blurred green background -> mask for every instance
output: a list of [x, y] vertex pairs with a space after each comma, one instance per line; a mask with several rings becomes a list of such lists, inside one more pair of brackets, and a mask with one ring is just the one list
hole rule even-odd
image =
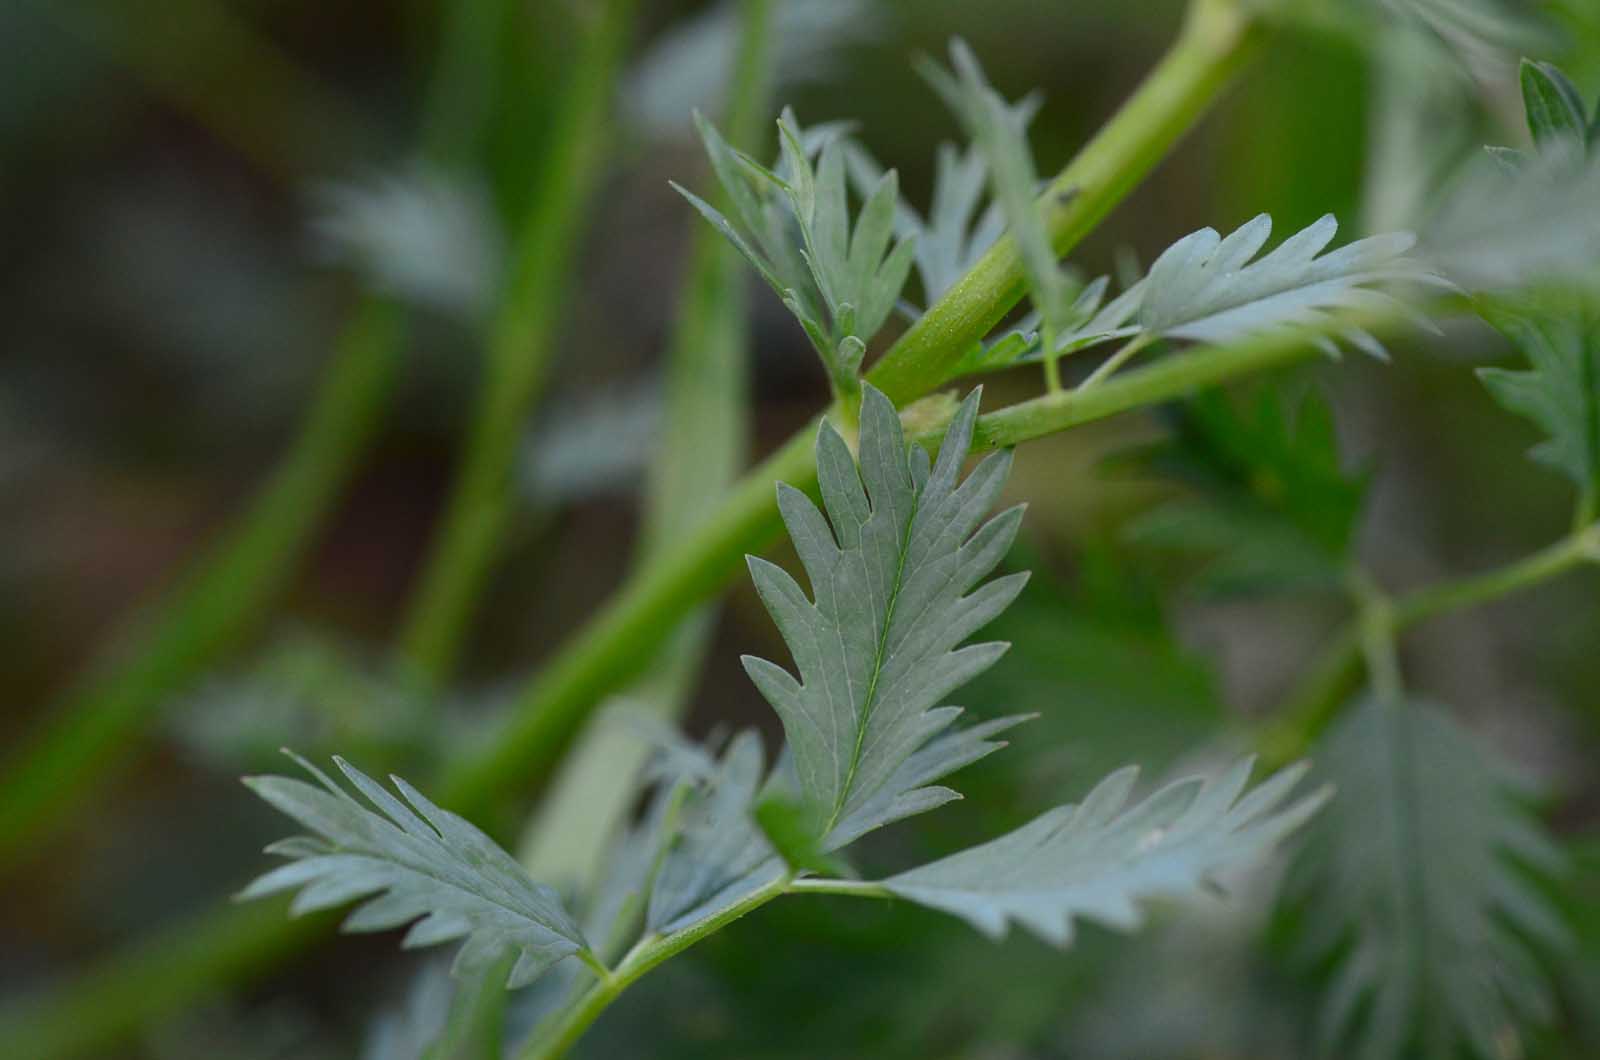
[[[283, 830], [235, 781], [238, 773], [273, 768], [279, 744], [340, 751], [409, 739], [391, 647], [443, 504], [480, 373], [483, 311], [547, 146], [587, 3], [507, 2], [466, 92], [424, 108], [452, 4], [418, 1], [174, 0], [158, 5], [15, 0], [0, 6], [0, 682], [0, 745], [17, 747], [106, 643], [239, 513], [288, 445], [363, 289], [386, 282], [416, 309], [379, 426], [278, 601], [163, 707], [158, 738], [0, 878], [0, 997], [56, 983], [146, 931], [218, 903], [261, 868], [260, 846]], [[1302, 1056], [1320, 985], [1266, 913], [1271, 880], [1214, 910], [1169, 916], [1133, 941], [1090, 928], [1065, 955], [1019, 935], [998, 946], [918, 909], [801, 898], [767, 908], [641, 983], [586, 1041], [582, 1056], [1257, 1058]], [[1131, 760], [1156, 771], [1279, 702], [1334, 627], [1337, 611], [1315, 600], [1207, 602], [1186, 590], [1191, 569], [1128, 544], [1122, 528], [1169, 488], [1107, 467], [1106, 458], [1161, 434], [1166, 417], [1133, 414], [1024, 447], [1008, 492], [1031, 503], [1021, 553], [1036, 582], [1002, 626], [1016, 648], [961, 701], [981, 716], [1039, 710], [1042, 719], [956, 784], [969, 799], [869, 845], [868, 866], [901, 866], [1019, 822]], [[652, 453], [662, 357], [696, 219], [666, 183], [707, 184], [688, 109], [715, 108], [732, 31], [729, 13], [703, 4], [640, 4], [571, 261], [548, 390], [525, 428], [509, 539], [470, 630], [448, 717], [464, 735], [617, 586], [632, 560], [642, 465]], [[1285, 27], [1229, 96], [1071, 258], [1091, 275], [1152, 258], [1178, 235], [1270, 212], [1282, 234], [1333, 211], [1349, 234], [1408, 221], [1385, 203], [1394, 175], [1437, 171], [1482, 142], [1523, 143], [1511, 55], [1480, 59], [1401, 149], [1375, 147], [1405, 86], [1381, 72], [1381, 42]], [[958, 130], [913, 70], [912, 58], [965, 36], [1003, 93], [1044, 92], [1032, 137], [1042, 172], [1054, 172], [1115, 109], [1172, 40], [1183, 14], [1176, 0], [842, 3], [794, 4], [775, 96], [810, 122], [846, 118], [919, 207], [928, 200], [935, 146]], [[1567, 484], [1524, 458], [1534, 430], [1495, 407], [1469, 368], [1510, 356], [1491, 330], [1462, 320], [1436, 338], [1396, 340], [1387, 366], [1351, 354], [1281, 381], [1328, 394], [1346, 463], [1374, 476], [1359, 543], [1368, 565], [1396, 590], [1505, 562], [1560, 537], [1569, 523]], [[1600, 577], [1588, 572], [1425, 627], [1407, 640], [1407, 674], [1536, 779], [1557, 832], [1580, 852], [1570, 884], [1586, 949], [1562, 962], [1556, 1025], [1531, 1056], [1600, 1056], [1600, 855], [1600, 770]], [[106, 1046], [101, 1055], [166, 1058], [358, 1056], [375, 1013], [400, 1003], [421, 960], [367, 937], [324, 943]], [[826, 384], [798, 327], [763, 289], [751, 301], [749, 446], [763, 455], [827, 402]], [[736, 664], [740, 652], [782, 655], [777, 635], [742, 577], [728, 591], [686, 724], [696, 734], [727, 722], [778, 727]], [[1600, 88], [1600, 16], [1588, 0], [1528, 6], [1544, 57], [1562, 62], [1592, 100]], [[993, 401], [1029, 397], [1039, 384], [1031, 371], [992, 382]], [[449, 166], [420, 169], [417, 142], [433, 128]]]

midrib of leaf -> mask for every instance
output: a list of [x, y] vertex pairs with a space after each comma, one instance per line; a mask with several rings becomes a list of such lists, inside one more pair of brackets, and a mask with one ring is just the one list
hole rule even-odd
[[1404, 703], [1387, 700], [1382, 703], [1385, 758], [1391, 773], [1391, 789], [1398, 804], [1390, 831], [1395, 847], [1394, 870], [1399, 876], [1394, 889], [1400, 900], [1399, 919], [1405, 931], [1411, 936], [1410, 969], [1417, 984], [1424, 981], [1428, 964], [1428, 931], [1426, 927], [1426, 894], [1422, 882], [1426, 859], [1420, 855], [1423, 832], [1418, 815], [1419, 791], [1413, 743], [1415, 725], [1395, 723], [1409, 720], [1400, 716]]
[[895, 572], [874, 657], [874, 666], [858, 720], [852, 756], [838, 796], [821, 834], [826, 836], [833, 830], [848, 801], [864, 747], [865, 738], [876, 697], [878, 683], [883, 670], [889, 635], [903, 581], [906, 560], [912, 540], [912, 529], [922, 497], [920, 486], [914, 496], [900, 541]]

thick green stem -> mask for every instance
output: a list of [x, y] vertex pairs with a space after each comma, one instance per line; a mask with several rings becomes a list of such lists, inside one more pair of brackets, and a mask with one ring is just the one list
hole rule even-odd
[[[720, 587], [743, 555], [764, 548], [780, 530], [773, 485], [780, 480], [814, 494], [817, 480], [811, 455], [815, 420], [748, 476], [700, 528], [638, 572], [602, 610], [559, 650], [514, 704], [503, 731], [477, 755], [455, 764], [445, 773], [443, 792], [456, 808], [471, 813], [548, 767], [574, 728], [605, 694], [636, 676], [673, 627], [673, 618]], [[1053, 183], [1043, 198], [1043, 212], [1058, 251], [1070, 247], [1127, 194], [1219, 94], [1252, 51], [1257, 34], [1232, 0], [1196, 0], [1179, 40], [1127, 104]], [[868, 379], [901, 404], [944, 383], [962, 355], [1014, 306], [1023, 293], [1023, 274], [1013, 243], [1004, 239], [925, 313], [869, 373]], [[1135, 377], [1098, 387], [1092, 396], [1101, 408], [1112, 408]], [[1174, 396], [1155, 387], [1149, 400]]]
[[782, 875], [707, 919], [666, 936], [647, 936], [639, 942], [608, 976], [600, 978], [552, 1027], [549, 1033], [538, 1036], [516, 1055], [517, 1060], [553, 1060], [566, 1054], [596, 1020], [631, 984], [662, 963], [786, 892], [791, 882], [790, 876]]
[[534, 405], [546, 382], [584, 206], [592, 195], [608, 135], [608, 115], [618, 69], [629, 38], [635, 0], [607, 0], [597, 15], [585, 26], [554, 128], [550, 132], [534, 199], [520, 228], [510, 277], [488, 337], [483, 381], [455, 486], [399, 641], [402, 657], [424, 685], [435, 686], [449, 679], [487, 577], [499, 554], [512, 505], [515, 458]]
[[[1490, 571], [1424, 588], [1391, 600], [1388, 611], [1388, 624], [1395, 635], [1440, 615], [1494, 601], [1568, 573], [1583, 565], [1600, 563], [1600, 524], [1591, 525], [1547, 548], [1508, 565]], [[1367, 637], [1359, 616], [1333, 637], [1279, 714], [1262, 728], [1256, 740], [1265, 761], [1277, 766], [1302, 756], [1357, 688], [1366, 670]]]
[[244, 636], [291, 577], [322, 519], [365, 450], [383, 406], [403, 332], [402, 310], [386, 301], [371, 300], [351, 320], [296, 442], [259, 496], [222, 540], [160, 602], [134, 615], [126, 630], [62, 703], [53, 708], [40, 731], [13, 754], [0, 772], [0, 865], [11, 863], [30, 850], [41, 833], [83, 802], [115, 774], [112, 767], [141, 747], [140, 734], [171, 696], [206, 665]]

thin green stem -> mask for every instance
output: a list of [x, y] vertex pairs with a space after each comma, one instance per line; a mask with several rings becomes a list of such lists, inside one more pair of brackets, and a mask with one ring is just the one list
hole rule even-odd
[[[1436, 617], [1496, 600], [1560, 577], [1586, 564], [1600, 563], [1600, 524], [1593, 524], [1546, 548], [1503, 567], [1418, 590], [1390, 600], [1388, 624], [1395, 635]], [[1368, 634], [1359, 615], [1334, 636], [1275, 719], [1259, 730], [1257, 743], [1265, 760], [1276, 765], [1300, 758], [1352, 694], [1369, 667], [1366, 652]]]
[[12, 753], [0, 773], [0, 867], [13, 862], [35, 848], [40, 834], [85, 802], [115, 773], [113, 767], [142, 746], [141, 733], [186, 681], [244, 637], [287, 584], [331, 505], [366, 449], [387, 396], [404, 329], [402, 310], [387, 301], [368, 301], [349, 323], [296, 441], [259, 495], [206, 556], [184, 573], [161, 600], [135, 614], [118, 637], [30, 740]]
[[789, 886], [789, 893], [798, 894], [827, 894], [886, 899], [893, 899], [897, 896], [882, 884], [864, 881], [843, 879], [807, 877], [793, 880]]
[[425, 687], [446, 682], [456, 663], [476, 605], [502, 545], [513, 499], [513, 464], [531, 412], [547, 378], [561, 306], [565, 305], [571, 258], [608, 137], [608, 113], [617, 73], [630, 33], [635, 0], [607, 0], [597, 15], [586, 21], [554, 128], [548, 135], [540, 179], [527, 215], [522, 219], [510, 277], [488, 336], [483, 381], [453, 490], [434, 545], [400, 635], [400, 655]]
[[1393, 603], [1364, 571], [1358, 571], [1353, 575], [1354, 591], [1359, 607], [1356, 623], [1360, 631], [1362, 658], [1368, 672], [1374, 694], [1382, 705], [1392, 707], [1400, 705], [1405, 697], [1397, 643], [1398, 630]]
[[1143, 349], [1155, 341], [1157, 336], [1149, 332], [1141, 332], [1115, 351], [1077, 386], [1075, 393], [1080, 397], [1119, 370]]
[[782, 875], [710, 917], [680, 931], [663, 936], [647, 934], [616, 967], [609, 978], [600, 980], [569, 1009], [547, 1034], [539, 1035], [515, 1055], [518, 1060], [554, 1060], [566, 1054], [596, 1020], [629, 986], [651, 970], [712, 934], [785, 893], [791, 884], [791, 876]]
[[[575, 728], [604, 695], [637, 675], [673, 627], [672, 619], [719, 588], [744, 554], [764, 548], [780, 531], [773, 484], [781, 480], [816, 495], [816, 476], [811, 453], [815, 420], [742, 480], [706, 522], [636, 573], [608, 603], [562, 647], [514, 702], [502, 731], [477, 754], [450, 765], [443, 778], [443, 793], [457, 809], [476, 814], [498, 797], [544, 772]], [[1251, 54], [1258, 39], [1250, 21], [1231, 0], [1196, 0], [1179, 39], [1125, 106], [1053, 183], [1040, 205], [1058, 252], [1073, 245], [1128, 193], [1215, 100]], [[1006, 238], [987, 254], [903, 335], [867, 376], [897, 404], [909, 401], [944, 383], [967, 350], [996, 324], [1024, 293], [1023, 274], [1014, 244]], [[1166, 382], [1140, 388], [1132, 376], [1098, 388], [1084, 404], [1106, 415], [1134, 405], [1120, 402], [1137, 394], [1136, 404], [1163, 400], [1207, 380], [1205, 370], [1185, 379], [1162, 362]], [[1210, 373], [1212, 382], [1258, 367], [1249, 357]], [[1308, 355], [1298, 348], [1277, 353], [1280, 362]]]

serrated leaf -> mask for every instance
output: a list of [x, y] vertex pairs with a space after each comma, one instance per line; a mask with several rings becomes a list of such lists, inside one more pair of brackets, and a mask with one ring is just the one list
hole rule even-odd
[[978, 586], [1011, 546], [1022, 512], [1016, 507], [979, 526], [1002, 486], [1011, 461], [1008, 453], [990, 455], [962, 482], [957, 482], [978, 411], [977, 391], [960, 406], [933, 467], [920, 446], [908, 451], [896, 410], [886, 397], [868, 385], [862, 399], [859, 472], [845, 441], [827, 424], [818, 434], [817, 463], [827, 519], [803, 493], [780, 484], [779, 507], [812, 586], [812, 600], [782, 568], [751, 556], [752, 577], [794, 658], [800, 679], [767, 660], [744, 656], [745, 670], [781, 718], [788, 738], [799, 794], [817, 808], [822, 835], [855, 816], [894, 779], [909, 758], [952, 724], [960, 709], [938, 705], [941, 698], [991, 665], [1006, 648], [1002, 643], [957, 647], [1009, 604], [1027, 579], [1018, 573]]
[[[1004, 233], [1006, 220], [998, 202], [992, 201], [983, 207], [983, 193], [989, 178], [988, 163], [976, 142], [961, 150], [946, 142], [937, 146], [932, 199], [926, 219], [905, 203], [898, 203], [893, 224], [898, 235], [915, 237], [914, 257], [925, 300], [930, 304], [948, 291]], [[848, 144], [846, 162], [857, 192], [865, 196], [883, 176], [882, 167], [857, 145]], [[1011, 105], [1016, 121], [1025, 127], [1038, 110], [1039, 96], [1031, 95]]]
[[1568, 475], [1588, 495], [1600, 494], [1600, 311], [1577, 299], [1550, 296], [1538, 301], [1532, 299], [1486, 305], [1481, 310], [1485, 318], [1520, 348], [1531, 366], [1520, 372], [1498, 368], [1480, 368], [1477, 373], [1493, 396], [1508, 409], [1535, 421], [1549, 437], [1530, 452], [1534, 458]]
[[867, 345], [892, 314], [913, 264], [915, 237], [895, 238], [899, 212], [896, 174], [882, 174], [866, 192], [860, 212], [852, 223], [846, 174], [848, 147], [839, 139], [843, 129], [838, 124], [805, 131], [787, 108], [779, 120], [780, 163], [771, 169], [731, 150], [708, 121], [696, 119], [715, 173], [733, 207], [731, 219], [684, 189], [677, 189], [746, 257], [794, 315], [823, 360], [836, 388], [852, 390]]
[[1385, 704], [1373, 700], [1356, 706], [1326, 738], [1317, 773], [1338, 788], [1339, 797], [1311, 831], [1304, 859], [1296, 868], [1293, 887], [1306, 901], [1306, 951], [1315, 956], [1338, 953], [1338, 964], [1325, 999], [1320, 1036], [1326, 1054], [1375, 1060], [1411, 1055], [1455, 1055], [1464, 1044], [1485, 1060], [1517, 1054], [1522, 1027], [1541, 1020], [1549, 1008], [1548, 985], [1523, 937], [1561, 944], [1567, 931], [1540, 892], [1509, 859], [1548, 874], [1561, 871], [1563, 858], [1545, 832], [1513, 801], [1508, 774], [1441, 710], [1425, 703]]
[[1180, 899], [1198, 896], [1222, 871], [1254, 863], [1315, 813], [1327, 796], [1323, 792], [1284, 804], [1305, 769], [1286, 769], [1244, 795], [1252, 764], [1247, 758], [1217, 778], [1180, 780], [1129, 806], [1138, 771], [1126, 768], [1105, 779], [1079, 804], [1059, 807], [1005, 836], [883, 881], [895, 895], [959, 916], [990, 937], [1000, 938], [1013, 920], [1057, 946], [1071, 943], [1076, 919], [1089, 919], [1120, 930], [1133, 930], [1143, 922], [1141, 903], [1151, 899]]
[[[1335, 310], [1391, 310], [1398, 304], [1378, 286], [1400, 282], [1443, 284], [1442, 280], [1406, 255], [1416, 241], [1412, 233], [1400, 232], [1369, 237], [1324, 254], [1339, 225], [1332, 215], [1326, 215], [1253, 262], [1271, 234], [1272, 220], [1263, 213], [1224, 238], [1210, 227], [1195, 232], [1169, 247], [1151, 267], [1138, 317], [1142, 328], [1154, 334], [1209, 343], [1232, 342], [1276, 327], [1322, 325]], [[1354, 331], [1347, 336], [1362, 348], [1372, 350], [1371, 338]]]
[[919, 65], [922, 73], [956, 115], [986, 163], [992, 194], [1006, 221], [1008, 233], [1016, 243], [1031, 295], [1046, 334], [1061, 335], [1071, 330], [1067, 315], [1076, 292], [1060, 265], [1036, 201], [1041, 182], [1025, 134], [1035, 104], [1028, 100], [1011, 105], [990, 86], [973, 52], [958, 38], [949, 45], [954, 74], [928, 60]]
[[895, 822], [930, 810], [961, 797], [958, 792], [933, 783], [1005, 747], [1006, 743], [991, 738], [1033, 717], [1029, 714], [999, 718], [939, 734], [904, 760], [878, 791], [841, 819], [828, 834], [822, 847], [824, 852], [842, 848], [867, 833]]
[[649, 930], [665, 934], [699, 918], [701, 907], [715, 903], [722, 893], [748, 877], [753, 871], [776, 861], [772, 847], [754, 821], [752, 813], [756, 795], [764, 780], [764, 760], [759, 735], [747, 730], [734, 737], [720, 759], [716, 773], [690, 800], [683, 811], [681, 835], [663, 859], [650, 895], [646, 920]]
[[552, 889], [531, 880], [510, 856], [465, 819], [436, 806], [399, 777], [391, 777], [401, 799], [338, 757], [338, 769], [377, 810], [365, 806], [310, 763], [297, 759], [321, 786], [280, 776], [250, 777], [245, 783], [266, 801], [315, 833], [318, 839], [301, 838], [267, 848], [292, 860], [257, 879], [239, 895], [244, 900], [297, 889], [291, 912], [300, 914], [362, 900], [343, 925], [346, 931], [381, 931], [411, 924], [403, 945], [421, 947], [465, 939], [454, 965], [457, 975], [471, 975], [513, 952], [517, 956], [506, 983], [513, 988], [527, 984], [553, 964], [586, 948], [585, 938]]

